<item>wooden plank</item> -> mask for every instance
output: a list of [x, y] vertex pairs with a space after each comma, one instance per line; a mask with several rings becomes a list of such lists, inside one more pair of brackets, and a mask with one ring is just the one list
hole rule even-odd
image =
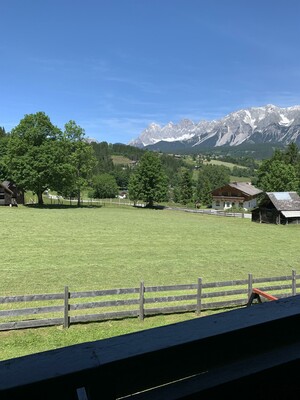
[[57, 294], [42, 294], [24, 295], [8, 296], [4, 296], [0, 297], [0, 304], [16, 302], [27, 302], [38, 301], [55, 300], [59, 300], [64, 298], [64, 295], [61, 293]]
[[278, 298], [257, 288], [253, 288], [252, 291], [260, 296], [262, 296], [267, 299], [270, 300], [278, 300]]
[[203, 283], [202, 287], [204, 288], [202, 289], [211, 288], [220, 287], [231, 286], [242, 285], [246, 285], [248, 284], [248, 280], [244, 280], [237, 280], [229, 281], [217, 282]]
[[202, 303], [202, 308], [203, 310], [214, 309], [219, 309], [234, 306], [242, 305], [246, 305], [247, 301], [248, 300], [242, 299], [236, 299], [236, 300], [217, 302], [206, 303]]
[[138, 316], [139, 314], [138, 310], [128, 310], [126, 311], [114, 312], [97, 314], [79, 315], [74, 316], [70, 316], [70, 323], [87, 322], [103, 320], [114, 319], [125, 318], [134, 316]]
[[140, 290], [139, 307], [139, 318], [140, 320], [144, 320], [144, 304], [145, 300], [144, 296], [145, 290], [144, 282], [141, 282], [140, 285]]
[[287, 289], [291, 290], [292, 286], [292, 284], [288, 284], [286, 285], [278, 285], [268, 286], [260, 285], [261, 290], [266, 291], [282, 290]]
[[1, 310], [0, 313], [0, 317], [9, 317], [14, 316], [29, 315], [33, 315], [45, 313], [55, 312], [59, 312], [63, 311], [64, 307], [62, 306], [50, 306], [48, 307], [44, 307], [26, 308], [10, 310]]
[[280, 276], [264, 278], [253, 278], [253, 283], [261, 283], [266, 282], [266, 283], [270, 282], [281, 281], [285, 281], [289, 280], [290, 282], [292, 279], [292, 275], [286, 275], [284, 276]]
[[202, 278], [198, 278], [197, 292], [197, 296], [196, 311], [196, 312], [199, 317], [201, 313], [201, 309], [202, 293]]
[[202, 293], [202, 298], [207, 298], [220, 297], [234, 295], [242, 294], [246, 294], [248, 293], [248, 289], [244, 288], [246, 289], [226, 290], [228, 291], [214, 292]]
[[197, 288], [197, 284], [183, 284], [181, 285], [173, 285], [157, 286], [145, 287], [145, 292], [153, 292], [168, 291], [179, 290], [177, 291], [184, 290], [196, 290]]
[[190, 304], [188, 305], [176, 306], [170, 307], [150, 308], [145, 308], [145, 312], [144, 310], [146, 316], [148, 315], [167, 314], [172, 313], [183, 312], [187, 312], [196, 311], [196, 304]]
[[100, 297], [104, 296], [113, 295], [126, 294], [139, 293], [139, 288], [126, 288], [122, 289], [109, 289], [94, 291], [74, 292], [70, 292], [70, 299], [74, 298], [93, 297]]
[[65, 286], [64, 293], [64, 319], [63, 326], [64, 328], [68, 328], [70, 323], [69, 318], [69, 298], [70, 294], [69, 291], [68, 286]]
[[[287, 355], [295, 357], [295, 348], [287, 351], [287, 345], [297, 345], [297, 358], [300, 352], [298, 329], [299, 323], [299, 295], [282, 302], [270, 302], [263, 304], [255, 309], [245, 308], [171, 325], [88, 343], [84, 343], [28, 356], [0, 362], [0, 384], [1, 398], [9, 399], [10, 390], [14, 390], [15, 398], [37, 399], [42, 388], [47, 395], [47, 399], [54, 399], [62, 392], [67, 400], [73, 398], [78, 387], [86, 387], [88, 394], [92, 393], [90, 398], [116, 399], [159, 386], [193, 376], [206, 378], [205, 374], [220, 367], [226, 369], [238, 361], [244, 362], [243, 368], [238, 369], [243, 372], [247, 366], [257, 366], [254, 358], [248, 364], [246, 358], [260, 356], [263, 361], [270, 352], [272, 357], [274, 349], [280, 349], [282, 354], [274, 360], [280, 360]], [[244, 393], [242, 388], [241, 391], [233, 392], [237, 396]], [[255, 389], [256, 385], [245, 385], [244, 387]], [[291, 382], [290, 377], [285, 388], [286, 390]], [[295, 375], [299, 372], [295, 367]], [[114, 384], [110, 383], [113, 376]]]
[[28, 328], [32, 328], [48, 326], [61, 325], [63, 324], [63, 318], [52, 318], [50, 319], [39, 319], [33, 320], [19, 321], [3, 323], [0, 324], [0, 331], [9, 330], [21, 329]]
[[150, 298], [145, 298], [145, 303], [149, 303], [168, 302], [172, 302], [190, 300], [195, 300], [197, 297], [196, 293], [192, 295], [187, 295], [169, 296], [160, 297]]
[[296, 271], [294, 270], [292, 270], [292, 295], [295, 296], [296, 294], [296, 286], [297, 288], [296, 281]]
[[96, 308], [112, 307], [115, 306], [134, 305], [139, 304], [139, 299], [130, 299], [126, 300], [116, 300], [97, 302], [80, 303], [74, 304], [69, 304], [69, 310], [78, 310]]

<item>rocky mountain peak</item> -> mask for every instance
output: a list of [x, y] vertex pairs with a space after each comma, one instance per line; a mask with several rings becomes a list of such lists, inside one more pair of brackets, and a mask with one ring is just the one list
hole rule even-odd
[[188, 119], [183, 119], [177, 124], [170, 122], [164, 126], [152, 123], [140, 134], [138, 138], [128, 144], [142, 147], [158, 143], [161, 141], [168, 142], [181, 142], [188, 146], [225, 146], [223, 145], [236, 146], [244, 142], [259, 143], [278, 143], [287, 144], [293, 141], [300, 142], [300, 106], [298, 105], [286, 108], [281, 108], [272, 104], [267, 104], [266, 106], [260, 107], [254, 107], [238, 110], [227, 115], [219, 120], [194, 122]]

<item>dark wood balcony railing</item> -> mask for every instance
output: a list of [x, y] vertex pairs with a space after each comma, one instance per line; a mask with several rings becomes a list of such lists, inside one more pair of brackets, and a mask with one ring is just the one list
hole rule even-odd
[[226, 397], [233, 399], [300, 399], [300, 382], [299, 378], [300, 356], [300, 295], [254, 305], [205, 317], [199, 317], [189, 321], [94, 342], [81, 344], [0, 362], [0, 400], [26, 399], [35, 400], [62, 399], [69, 400], [78, 399], [83, 400], [132, 398], [136, 400], [159, 399], [173, 400], [178, 399], [218, 399]]

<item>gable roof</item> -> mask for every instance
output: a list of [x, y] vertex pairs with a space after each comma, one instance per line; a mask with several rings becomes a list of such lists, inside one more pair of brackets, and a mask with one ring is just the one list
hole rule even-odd
[[237, 189], [250, 196], [254, 196], [259, 194], [263, 192], [262, 191], [251, 184], [246, 182], [233, 182], [228, 185], [231, 187]]
[[231, 188], [237, 190], [242, 193], [248, 197], [252, 197], [256, 196], [261, 193], [263, 191], [259, 189], [249, 183], [245, 182], [233, 182], [225, 185], [221, 187], [217, 188], [212, 191], [213, 195], [218, 196], [218, 194], [217, 193], [223, 190], [227, 190]]
[[269, 198], [270, 200], [278, 211], [300, 211], [300, 199], [299, 195], [295, 192], [266, 192], [266, 194]]
[[2, 187], [5, 191], [11, 195], [14, 193], [6, 186], [5, 182], [1, 183], [0, 181], [0, 187]]

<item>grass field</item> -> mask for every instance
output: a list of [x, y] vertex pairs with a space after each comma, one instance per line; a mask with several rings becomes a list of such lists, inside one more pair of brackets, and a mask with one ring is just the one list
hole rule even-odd
[[[1, 259], [0, 279], [1, 283], [0, 296], [6, 295], [62, 292], [66, 284], [71, 291], [126, 287], [136, 287], [142, 279], [148, 285], [187, 283], [196, 282], [199, 276], [206, 282], [246, 278], [248, 273], [261, 277], [289, 274], [292, 269], [300, 270], [300, 255], [298, 247], [300, 238], [300, 226], [283, 226], [256, 224], [247, 219], [229, 218], [186, 213], [178, 211], [141, 209], [130, 207], [37, 208], [21, 206], [17, 208], [0, 207], [1, 235], [0, 249]], [[76, 325], [65, 331], [61, 327], [32, 329], [0, 333], [2, 347], [1, 360], [76, 343], [99, 339], [175, 322], [189, 318], [195, 318], [193, 314], [148, 317], [143, 323], [135, 319]]]

